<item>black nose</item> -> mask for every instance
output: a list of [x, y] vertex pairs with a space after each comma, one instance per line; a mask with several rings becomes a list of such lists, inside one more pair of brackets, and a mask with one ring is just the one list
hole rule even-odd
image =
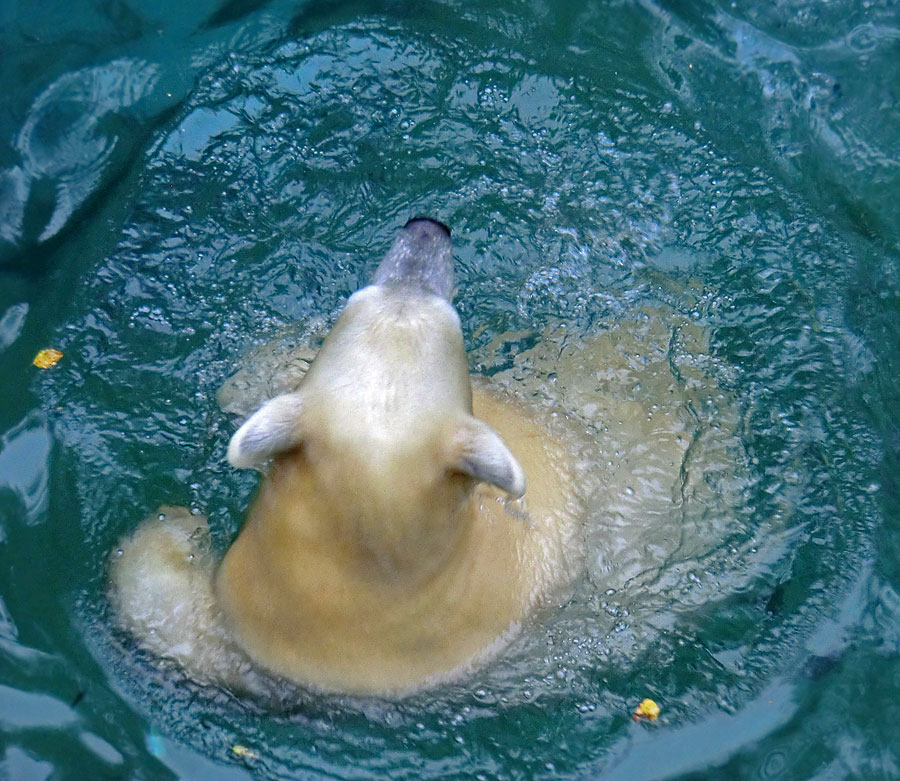
[[416, 223], [430, 223], [443, 231], [447, 237], [451, 236], [450, 228], [444, 223], [432, 218], [425, 216], [415, 216], [408, 221], [404, 226], [405, 229]]

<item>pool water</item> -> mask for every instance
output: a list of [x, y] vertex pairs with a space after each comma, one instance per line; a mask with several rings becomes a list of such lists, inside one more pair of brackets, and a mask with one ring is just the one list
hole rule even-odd
[[[76, 778], [880, 778], [900, 775], [900, 425], [900, 199], [900, 13], [891, 2], [724, 3], [360, 2], [200, 1], [172, 9], [79, 1], [0, 9], [0, 70], [7, 86], [0, 126], [0, 609], [0, 775], [17, 779]], [[272, 391], [272, 359], [322, 333], [374, 268], [399, 226], [416, 213], [433, 215], [453, 227], [459, 288], [456, 299], [473, 371], [562, 413], [585, 474], [584, 565], [564, 602], [534, 618], [504, 656], [465, 680], [395, 702], [299, 694], [277, 708], [193, 683], [116, 630], [106, 594], [108, 558], [118, 539], [161, 505], [184, 505], [209, 516], [213, 542], [222, 550], [235, 534], [257, 480], [228, 467], [223, 455], [238, 411]], [[661, 705], [658, 721], [634, 722], [630, 714], [645, 696]], [[47, 346], [65, 353], [57, 366], [39, 371], [30, 360]]]

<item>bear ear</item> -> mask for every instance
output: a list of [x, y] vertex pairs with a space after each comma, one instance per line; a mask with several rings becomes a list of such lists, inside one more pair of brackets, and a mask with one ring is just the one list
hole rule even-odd
[[260, 409], [250, 416], [232, 437], [228, 446], [227, 459], [236, 468], [250, 468], [299, 445], [303, 440], [302, 423], [303, 402], [299, 394], [294, 393], [278, 396], [265, 403]]
[[520, 498], [525, 492], [526, 484], [524, 471], [501, 438], [489, 425], [476, 418], [469, 416], [462, 422], [457, 433], [458, 457], [452, 468], [470, 476], [476, 480], [496, 486], [514, 498]]

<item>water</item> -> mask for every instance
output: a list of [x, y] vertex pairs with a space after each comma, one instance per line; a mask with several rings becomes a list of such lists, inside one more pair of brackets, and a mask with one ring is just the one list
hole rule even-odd
[[[570, 777], [876, 778], [900, 775], [900, 603], [897, 392], [900, 297], [898, 183], [898, 13], [891, 3], [692, 4], [403, 3], [195, 3], [175, 11], [78, 2], [0, 10], [0, 72], [8, 86], [0, 126], [0, 355], [4, 379], [0, 421], [0, 710], [3, 773], [9, 778]], [[507, 658], [456, 686], [395, 703], [305, 697], [279, 714], [189, 682], [139, 652], [112, 629], [105, 593], [107, 557], [118, 537], [161, 504], [182, 504], [207, 513], [218, 545], [232, 538], [253, 489], [254, 477], [227, 469], [223, 453], [234, 423], [215, 395], [252, 348], [322, 330], [371, 271], [399, 225], [414, 213], [431, 213], [454, 227], [460, 283], [457, 300], [473, 367], [540, 399], [566, 403], [590, 440], [601, 479], [616, 485], [615, 419], [604, 429], [603, 403], [654, 405], [657, 380], [676, 386], [679, 397], [653, 414], [679, 416], [698, 444], [686, 461], [683, 487], [668, 502], [636, 485], [589, 513], [585, 570], [568, 604], [532, 627]], [[663, 707], [659, 723], [634, 724], [630, 711], [647, 695]], [[598, 360], [633, 372], [599, 377], [582, 346], [595, 338]], [[47, 345], [66, 353], [59, 365], [42, 373], [29, 363]]]

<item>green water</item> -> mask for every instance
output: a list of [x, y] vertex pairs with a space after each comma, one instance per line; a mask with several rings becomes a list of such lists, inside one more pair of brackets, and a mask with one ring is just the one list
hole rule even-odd
[[[0, 580], [0, 776], [11, 778], [366, 778], [891, 778], [900, 775], [900, 510], [898, 492], [900, 336], [900, 11], [889, 2], [693, 3], [268, 2], [257, 0], [153, 5], [78, 1], [0, 7], [0, 70], [6, 91], [0, 116]], [[221, 544], [234, 535], [255, 479], [227, 468], [223, 453], [234, 422], [218, 409], [214, 394], [248, 350], [294, 323], [327, 322], [368, 275], [399, 224], [423, 212], [453, 226], [459, 267], [458, 306], [473, 356], [507, 330], [533, 345], [552, 323], [577, 332], [629, 326], [646, 307], [663, 305], [709, 332], [708, 367], [739, 415], [736, 477], [706, 481], [720, 499], [702, 502], [685, 535], [702, 523], [720, 534], [712, 548], [686, 544], [660, 562], [651, 579], [607, 593], [598, 576], [532, 635], [543, 650], [526, 670], [498, 665], [460, 684], [397, 703], [309, 697], [278, 714], [191, 683], [137, 651], [112, 629], [104, 592], [106, 557], [118, 538], [161, 503], [186, 504], [205, 511]], [[635, 724], [629, 714], [643, 695], [663, 706], [659, 723]], [[30, 366], [37, 349], [53, 346], [66, 355], [45, 373]]]

